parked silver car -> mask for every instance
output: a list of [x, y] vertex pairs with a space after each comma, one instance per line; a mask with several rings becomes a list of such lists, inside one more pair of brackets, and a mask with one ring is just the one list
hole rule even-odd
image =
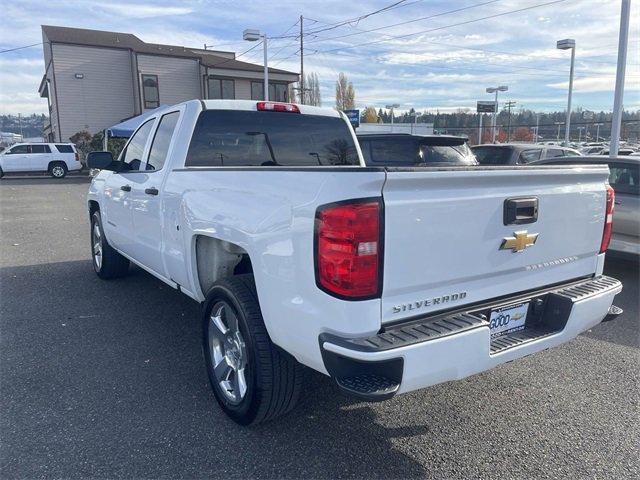
[[615, 206], [614, 211], [613, 234], [609, 249], [612, 252], [635, 255], [636, 259], [640, 257], [640, 158], [636, 156], [621, 156], [612, 158], [605, 156], [582, 156], [578, 157], [550, 158], [535, 162], [535, 164], [608, 164], [610, 169], [609, 183], [615, 190]]
[[508, 143], [504, 144], [486, 144], [473, 146], [471, 149], [481, 165], [515, 165], [528, 164], [543, 159], [554, 157], [580, 156], [580, 154], [577, 150], [565, 147], [554, 145], [546, 145], [522, 143]]

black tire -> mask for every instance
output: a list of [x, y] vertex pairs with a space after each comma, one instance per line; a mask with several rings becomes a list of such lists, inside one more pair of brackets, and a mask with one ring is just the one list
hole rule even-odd
[[66, 164], [63, 162], [52, 162], [49, 166], [48, 172], [51, 177], [60, 179], [65, 177], [67, 175], [68, 171]]
[[[129, 267], [129, 260], [121, 255], [109, 245], [104, 234], [99, 209], [92, 214], [90, 235], [91, 243], [92, 262], [94, 270], [99, 278], [107, 280], [124, 276], [128, 273]], [[101, 254], [101, 261], [99, 262], [96, 255], [96, 242], [100, 242]], [[97, 240], [94, 230], [96, 226], [100, 235]]]
[[4, 173], [1, 167], [0, 170], [0, 177], [1, 179], [4, 175]]
[[[203, 306], [203, 349], [208, 376], [217, 401], [225, 413], [236, 422], [242, 425], [256, 424], [273, 419], [286, 413], [294, 407], [301, 396], [305, 368], [290, 355], [277, 347], [272, 343], [266, 330], [258, 301], [254, 280], [252, 274], [243, 274], [223, 279], [215, 283], [208, 293]], [[222, 304], [231, 307], [238, 320], [238, 326], [243, 339], [247, 359], [245, 368], [246, 392], [239, 403], [231, 402], [224, 394], [214, 372], [211, 346], [209, 339], [209, 330], [214, 328], [210, 319], [213, 307]]]

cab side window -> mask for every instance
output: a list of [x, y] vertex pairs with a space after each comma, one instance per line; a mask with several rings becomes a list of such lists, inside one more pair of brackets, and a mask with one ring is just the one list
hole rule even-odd
[[8, 154], [26, 154], [30, 153], [30, 146], [28, 145], [19, 145], [11, 148], [7, 153]]
[[173, 112], [162, 116], [158, 127], [155, 133], [150, 150], [149, 157], [147, 161], [146, 170], [156, 171], [162, 169], [167, 157], [169, 147], [177, 122], [179, 118], [180, 112]]
[[521, 152], [518, 159], [518, 163], [526, 164], [536, 160], [540, 159], [541, 154], [542, 150], [540, 149], [529, 149]]
[[133, 136], [121, 154], [119, 161], [121, 162], [119, 172], [139, 171], [142, 164], [142, 160], [146, 143], [152, 128], [155, 119], [150, 119], [139, 128]]

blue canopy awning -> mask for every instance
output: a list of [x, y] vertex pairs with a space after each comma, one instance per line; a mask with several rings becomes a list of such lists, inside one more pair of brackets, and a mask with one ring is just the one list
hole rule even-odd
[[155, 109], [146, 111], [140, 115], [130, 118], [122, 122], [107, 129], [108, 135], [110, 137], [116, 137], [129, 138], [133, 133], [148, 117], [152, 115], [158, 110], [166, 106], [163, 105]]

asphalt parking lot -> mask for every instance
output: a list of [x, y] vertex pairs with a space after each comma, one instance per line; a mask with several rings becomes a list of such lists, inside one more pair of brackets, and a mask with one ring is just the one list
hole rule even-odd
[[444, 384], [377, 404], [361, 403], [342, 396], [327, 377], [311, 374], [307, 398], [293, 413], [277, 421], [253, 428], [241, 428], [225, 417], [216, 405], [201, 359], [199, 305], [136, 268], [125, 280], [103, 282], [94, 275], [90, 261], [86, 204], [87, 178], [56, 180], [45, 178], [8, 178], [0, 181], [0, 473], [1, 478], [78, 477], [108, 478], [211, 477], [240, 478], [406, 478], [411, 477], [482, 478], [640, 478], [640, 331], [637, 264], [609, 260], [605, 272], [624, 281], [624, 289], [615, 302], [626, 311], [617, 321], [600, 325], [568, 344], [455, 383]]

